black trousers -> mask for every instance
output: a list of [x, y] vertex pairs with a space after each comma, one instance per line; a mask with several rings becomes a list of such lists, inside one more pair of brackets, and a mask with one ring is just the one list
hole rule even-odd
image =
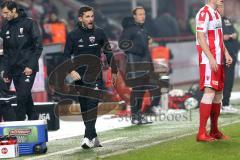
[[93, 84], [87, 84], [81, 81], [76, 81], [75, 85], [78, 85], [83, 87], [87, 87], [86, 89], [83, 89], [81, 92], [79, 97], [78, 98], [80, 104], [82, 116], [84, 122], [85, 128], [85, 132], [84, 137], [88, 138], [91, 140], [97, 136], [95, 125], [96, 124], [98, 109], [98, 104], [101, 100], [102, 99], [97, 99], [92, 97], [90, 92], [87, 88], [94, 88], [97, 86], [98, 90], [96, 89], [96, 94], [101, 88], [102, 90], [102, 81], [100, 80]]
[[146, 88], [144, 87], [136, 87], [132, 88], [132, 91], [130, 96], [130, 100], [131, 110], [132, 116], [133, 118], [137, 118], [141, 113], [141, 107], [143, 99], [144, 94], [146, 90]]
[[[0, 101], [0, 120], [2, 117], [4, 121], [16, 121], [16, 117], [15, 112], [12, 106], [11, 107], [11, 102], [9, 101]], [[0, 97], [4, 97], [4, 95], [8, 95], [8, 92], [9, 90], [7, 86], [4, 82], [3, 79], [0, 78]]]
[[[148, 55], [139, 55], [128, 53], [128, 57], [127, 61], [128, 61], [126, 69], [126, 77], [125, 81], [128, 86], [132, 87], [132, 91], [130, 97], [130, 101], [132, 117], [135, 118], [137, 118], [141, 113], [141, 107], [143, 99], [144, 94], [148, 87], [143, 86], [145, 85], [149, 85], [150, 79], [150, 78], [147, 72], [150, 71], [146, 69], [144, 70], [138, 70], [139, 64], [136, 63], [151, 63], [149, 58]], [[130, 65], [130, 64], [134, 64], [135, 65]]]
[[132, 87], [132, 91], [130, 96], [130, 100], [131, 110], [133, 118], [134, 118], [135, 115], [138, 116], [141, 114], [141, 109], [144, 93], [147, 91], [149, 91], [152, 98], [152, 102], [150, 106], [158, 106], [161, 96], [162, 92], [161, 91], [162, 88], [169, 88], [169, 82], [164, 80], [159, 80], [159, 78], [154, 74], [149, 74], [151, 75], [142, 76], [140, 82], [142, 83], [138, 83], [139, 80], [134, 78], [131, 85], [134, 86], [134, 84], [138, 87]]
[[7, 102], [0, 102], [0, 118], [3, 118], [4, 121], [16, 121], [16, 115], [14, 109], [11, 105], [11, 103]]
[[132, 90], [130, 97], [130, 101], [132, 117], [135, 118], [142, 114], [141, 109], [144, 96], [145, 92], [148, 90], [150, 92], [150, 96], [152, 97], [154, 101], [153, 100], [150, 106], [156, 105], [156, 107], [159, 103], [159, 101], [161, 94], [160, 89], [155, 85], [151, 85], [153, 86], [147, 86], [133, 87]]
[[[2, 101], [4, 100], [0, 101], [0, 119], [4, 118], [2, 119], [5, 121], [16, 121], [16, 115], [14, 110], [12, 106], [11, 105], [11, 101]], [[9, 91], [9, 90], [6, 83], [4, 82], [2, 78], [0, 78], [0, 97], [3, 97], [3, 99], [5, 95], [8, 95]]]
[[229, 101], [230, 99], [233, 86], [234, 82], [235, 70], [236, 59], [233, 59], [233, 63], [229, 66], [231, 67], [225, 67], [225, 71], [224, 69], [225, 75], [224, 88], [223, 93], [223, 97], [222, 104], [223, 106], [227, 106], [229, 105]]
[[28, 120], [37, 120], [38, 118], [34, 105], [32, 97], [31, 91], [34, 81], [36, 74], [37, 73], [33, 73], [30, 77], [25, 76], [24, 74], [16, 75], [12, 76], [12, 79], [16, 90], [17, 100], [17, 106], [15, 109], [16, 114], [17, 118], [18, 121], [22, 121], [26, 119], [26, 113], [28, 117]]

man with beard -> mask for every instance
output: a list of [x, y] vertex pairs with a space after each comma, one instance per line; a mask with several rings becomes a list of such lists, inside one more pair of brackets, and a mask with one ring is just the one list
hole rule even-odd
[[[101, 147], [100, 143], [98, 139], [95, 127], [97, 116], [98, 103], [101, 99], [97, 98], [93, 95], [102, 89], [103, 84], [100, 70], [101, 68], [100, 55], [101, 57], [101, 49], [102, 49], [107, 58], [109, 65], [112, 59], [114, 60], [109, 43], [103, 29], [100, 28], [94, 25], [94, 12], [93, 8], [87, 6], [79, 8], [79, 13], [78, 17], [79, 23], [76, 29], [70, 32], [67, 38], [64, 54], [67, 58], [71, 58], [73, 62], [77, 58], [88, 58], [85, 62], [89, 64], [88, 66], [83, 66], [86, 64], [79, 64], [79, 68], [70, 69], [70, 77], [75, 81], [75, 85], [85, 87], [85, 90], [82, 91], [78, 97], [81, 108], [82, 115], [85, 126], [85, 133], [84, 138], [81, 145], [83, 149], [87, 149], [97, 147]], [[112, 71], [112, 75], [113, 83], [115, 83], [117, 70], [117, 66], [113, 60]], [[95, 93], [90, 93], [90, 92], [87, 88], [95, 90]], [[91, 72], [87, 71], [91, 70]]]

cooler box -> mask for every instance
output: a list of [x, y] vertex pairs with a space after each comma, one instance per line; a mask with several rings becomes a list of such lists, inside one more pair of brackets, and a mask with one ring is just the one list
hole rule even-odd
[[48, 133], [47, 124], [46, 120], [37, 120], [35, 121], [20, 121], [8, 122], [4, 122], [0, 123], [0, 135], [14, 135], [17, 137], [19, 148], [19, 154], [22, 155], [33, 154], [46, 153], [47, 149], [46, 143], [48, 140]]

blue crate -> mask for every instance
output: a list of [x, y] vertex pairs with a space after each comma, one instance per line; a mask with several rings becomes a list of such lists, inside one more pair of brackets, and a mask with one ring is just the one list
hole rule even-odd
[[21, 155], [25, 155], [41, 153], [46, 153], [47, 149], [46, 142], [48, 142], [48, 133], [47, 124], [46, 120], [36, 120], [34, 121], [22, 121], [6, 122], [0, 123], [0, 135], [14, 135], [17, 137], [19, 146], [19, 154]]

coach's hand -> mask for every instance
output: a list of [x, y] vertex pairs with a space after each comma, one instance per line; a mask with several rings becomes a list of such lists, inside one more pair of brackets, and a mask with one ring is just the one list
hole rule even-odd
[[234, 33], [230, 35], [230, 39], [231, 38], [235, 40], [238, 38], [237, 33]]
[[217, 72], [218, 68], [218, 65], [215, 59], [213, 57], [209, 59], [210, 64], [211, 68], [214, 72]]
[[6, 83], [10, 83], [12, 81], [8, 78], [3, 78], [4, 82]]
[[224, 35], [224, 40], [226, 41], [230, 40], [231, 36], [229, 35]]
[[26, 66], [23, 72], [26, 76], [30, 76], [32, 73], [33, 72], [31, 68], [27, 67]]
[[232, 64], [233, 60], [231, 56], [227, 53], [226, 55], [225, 53], [226, 64], [228, 67]]
[[79, 73], [74, 70], [72, 71], [71, 71], [70, 75], [73, 79], [74, 81], [81, 80], [81, 75], [80, 77]]

